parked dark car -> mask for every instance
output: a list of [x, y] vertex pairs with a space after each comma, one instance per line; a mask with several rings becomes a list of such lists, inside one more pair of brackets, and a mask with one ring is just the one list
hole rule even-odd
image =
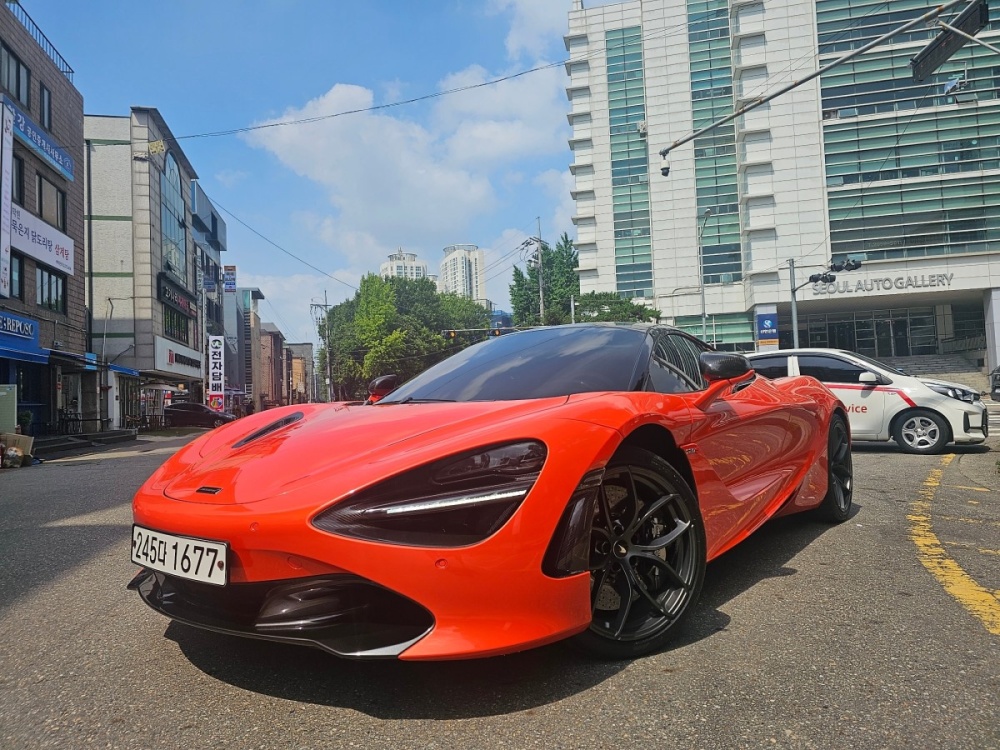
[[167, 427], [187, 426], [208, 427], [217, 427], [236, 419], [235, 415], [225, 412], [217, 412], [200, 403], [177, 403], [164, 407], [164, 422]]

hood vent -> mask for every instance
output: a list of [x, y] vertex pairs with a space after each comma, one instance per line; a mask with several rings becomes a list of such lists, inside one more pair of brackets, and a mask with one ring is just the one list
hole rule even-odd
[[242, 447], [265, 436], [297, 422], [301, 420], [304, 416], [303, 412], [295, 412], [291, 414], [267, 425], [257, 430], [232, 445], [234, 449]]

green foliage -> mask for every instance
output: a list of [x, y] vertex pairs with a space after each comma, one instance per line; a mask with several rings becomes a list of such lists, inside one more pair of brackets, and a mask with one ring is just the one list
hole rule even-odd
[[615, 293], [607, 292], [601, 293], [591, 292], [579, 297], [576, 306], [576, 322], [649, 322], [657, 320], [660, 316], [660, 312], [621, 297]]
[[540, 300], [537, 262], [529, 264], [526, 272], [515, 266], [510, 291], [512, 314], [515, 325], [557, 325], [567, 323], [571, 320], [570, 299], [579, 297], [579, 279], [575, 270], [578, 264], [578, 256], [571, 239], [564, 232], [554, 249], [543, 242], [541, 248], [542, 282], [541, 298], [544, 302], [544, 320], [540, 320]]
[[472, 328], [485, 330], [490, 322], [487, 309], [470, 300], [451, 295], [438, 295], [434, 282], [427, 279], [382, 278], [376, 275], [368, 275], [362, 279], [359, 290], [353, 298], [331, 308], [320, 328], [322, 343], [319, 358], [321, 381], [325, 381], [328, 356], [331, 365], [334, 401], [366, 398], [368, 382], [381, 375], [396, 374], [403, 382], [453, 353], [454, 345], [441, 336], [441, 330]]

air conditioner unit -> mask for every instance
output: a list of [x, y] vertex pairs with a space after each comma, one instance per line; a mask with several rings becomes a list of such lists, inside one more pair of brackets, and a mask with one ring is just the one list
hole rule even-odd
[[643, 136], [647, 134], [647, 122], [644, 120], [638, 123], [636, 127], [639, 134]]

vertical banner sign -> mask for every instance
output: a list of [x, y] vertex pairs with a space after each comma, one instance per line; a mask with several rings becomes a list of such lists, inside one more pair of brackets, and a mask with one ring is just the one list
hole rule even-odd
[[224, 411], [225, 385], [224, 370], [224, 352], [225, 348], [223, 336], [208, 336], [208, 371], [207, 404], [210, 408], [218, 412]]
[[236, 265], [224, 265], [224, 292], [236, 292], [237, 287], [236, 274]]
[[777, 322], [777, 316], [776, 312], [760, 313], [757, 314], [757, 341], [758, 351], [775, 350], [779, 348], [779, 334]]
[[10, 258], [11, 234], [12, 167], [13, 159], [13, 110], [2, 104], [2, 136], [0, 136], [0, 157], [3, 161], [0, 165], [0, 297], [9, 297], [11, 292], [10, 286], [11, 264]]

